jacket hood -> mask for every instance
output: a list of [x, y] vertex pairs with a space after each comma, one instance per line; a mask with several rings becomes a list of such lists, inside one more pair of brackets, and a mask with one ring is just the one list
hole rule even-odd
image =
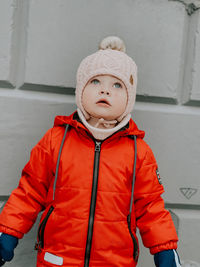
[[[56, 116], [54, 122], [54, 127], [58, 126], [62, 126], [68, 124], [75, 128], [81, 128], [86, 130], [87, 132], [88, 130], [81, 122], [78, 116], [77, 111], [75, 111], [75, 112], [68, 116]], [[135, 135], [139, 138], [141, 138], [143, 139], [145, 135], [145, 132], [141, 130], [139, 130], [135, 122], [131, 119], [130, 119], [129, 123], [124, 127], [121, 129], [123, 134], [128, 135]]]

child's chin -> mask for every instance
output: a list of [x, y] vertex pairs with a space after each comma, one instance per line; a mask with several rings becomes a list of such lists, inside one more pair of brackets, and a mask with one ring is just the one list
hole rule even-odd
[[99, 119], [103, 118], [104, 120], [109, 121], [117, 119], [109, 116], [107, 116], [103, 114], [102, 114], [98, 116]]

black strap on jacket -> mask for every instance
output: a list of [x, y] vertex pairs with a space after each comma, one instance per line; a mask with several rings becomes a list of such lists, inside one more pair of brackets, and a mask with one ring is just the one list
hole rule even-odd
[[53, 188], [53, 200], [55, 199], [56, 183], [57, 183], [58, 175], [59, 166], [61, 154], [62, 152], [62, 150], [66, 136], [69, 126], [67, 123], [65, 126], [66, 127], [65, 130], [64, 135], [60, 146], [57, 162], [56, 167], [55, 178]]
[[131, 198], [129, 212], [130, 215], [132, 211], [132, 210], [134, 195], [134, 190], [135, 180], [136, 172], [137, 156], [137, 137], [134, 135], [130, 137], [134, 140], [135, 151], [134, 156], [133, 174], [132, 185]]
[[129, 213], [127, 217], [127, 221], [130, 234], [132, 238], [134, 246], [133, 257], [136, 263], [137, 263], [139, 255], [139, 250], [138, 243], [135, 237], [132, 232], [131, 221], [131, 216], [133, 204], [134, 198], [134, 190], [135, 180], [136, 172], [137, 154], [137, 137], [134, 135], [129, 137], [134, 140], [134, 144], [135, 148], [134, 157], [133, 176], [132, 182], [131, 197], [130, 204]]

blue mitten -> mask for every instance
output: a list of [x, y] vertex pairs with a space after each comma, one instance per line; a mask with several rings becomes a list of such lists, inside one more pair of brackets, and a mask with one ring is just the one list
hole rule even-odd
[[181, 266], [178, 254], [176, 251], [177, 250], [167, 250], [159, 252], [154, 255], [154, 260], [156, 267], [181, 267]]
[[18, 243], [18, 238], [14, 237], [14, 236], [2, 233], [2, 235], [0, 232], [0, 266], [3, 266], [6, 261], [11, 261], [14, 256], [14, 250], [16, 247]]

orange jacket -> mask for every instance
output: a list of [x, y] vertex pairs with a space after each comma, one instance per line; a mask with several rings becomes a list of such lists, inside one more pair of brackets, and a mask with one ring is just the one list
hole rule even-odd
[[[151, 254], [167, 249], [177, 249], [177, 238], [176, 231], [169, 212], [164, 209], [164, 202], [160, 196], [164, 191], [157, 177], [157, 164], [150, 148], [143, 140], [144, 132], [139, 130], [133, 120], [129, 120], [129, 125], [97, 145], [87, 129], [77, 120], [77, 112], [69, 116], [60, 116], [56, 117], [54, 125], [32, 150], [30, 160], [23, 169], [18, 188], [13, 191], [0, 216], [0, 231], [20, 238], [30, 230], [39, 212], [44, 210], [38, 231], [38, 256], [37, 267], [62, 265], [60, 266], [88, 266], [92, 267], [103, 266], [131, 267], [136, 266], [135, 253], [138, 248], [136, 233], [136, 227], [139, 228], [144, 245], [150, 248]], [[136, 176], [134, 192], [134, 202], [131, 217], [131, 225], [127, 224], [131, 195], [135, 147], [131, 135], [137, 136], [137, 153]], [[54, 182], [56, 167], [60, 146], [65, 130], [65, 124], [70, 125], [64, 142], [59, 163], [58, 176], [56, 184]]]

